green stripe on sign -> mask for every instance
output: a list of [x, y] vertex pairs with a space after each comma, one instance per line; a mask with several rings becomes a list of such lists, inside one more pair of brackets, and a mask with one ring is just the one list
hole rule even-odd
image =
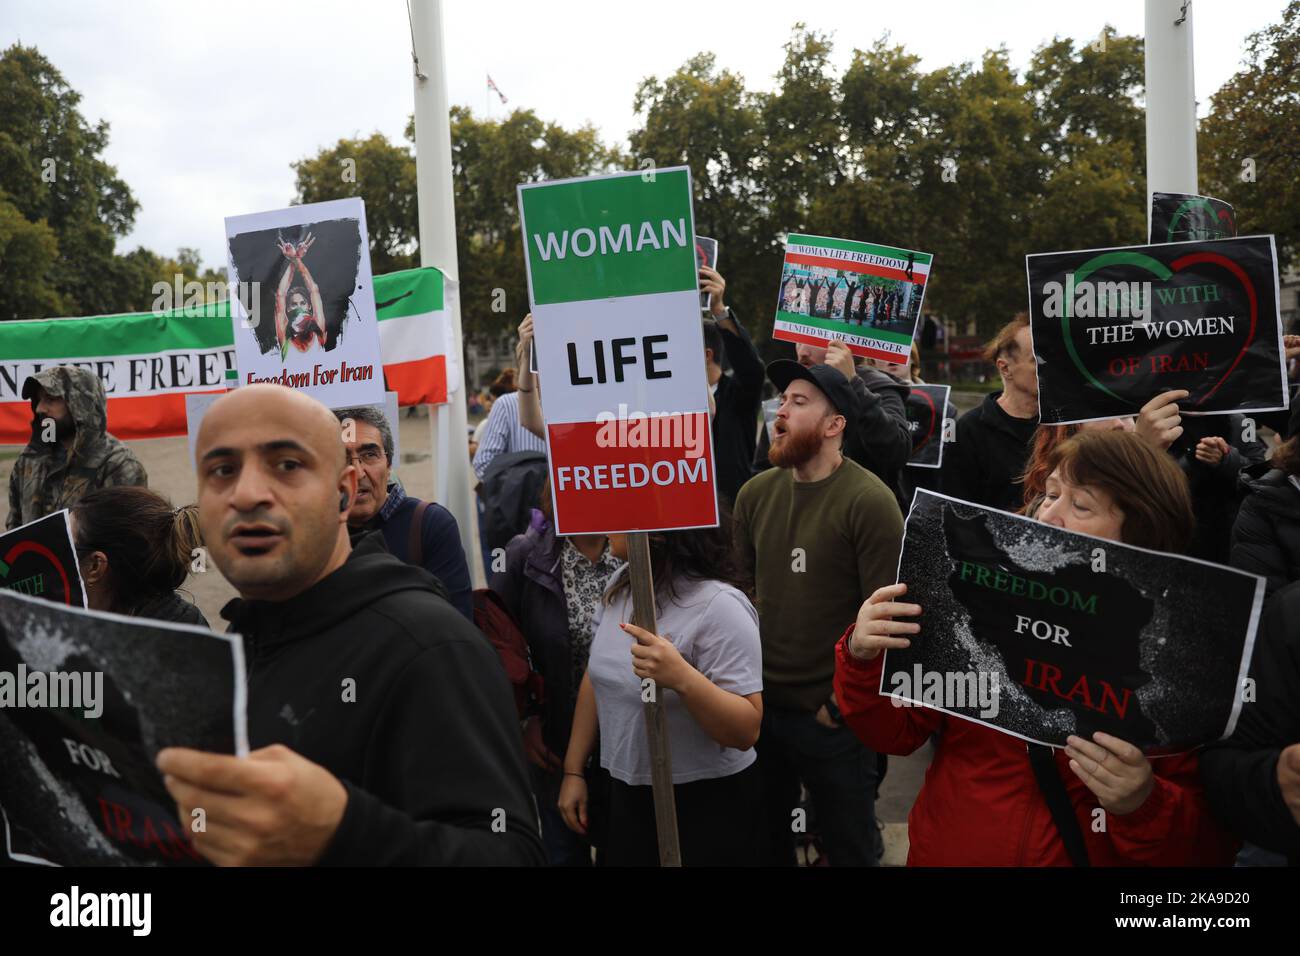
[[802, 245], [869, 254], [885, 257], [907, 259], [909, 255], [914, 255], [916, 264], [928, 266], [932, 260], [932, 255], [893, 247], [849, 240], [793, 234], [788, 234], [786, 245]]
[[685, 168], [519, 187], [533, 300], [538, 305], [693, 290], [698, 287], [694, 248], [694, 230], [689, 173]]

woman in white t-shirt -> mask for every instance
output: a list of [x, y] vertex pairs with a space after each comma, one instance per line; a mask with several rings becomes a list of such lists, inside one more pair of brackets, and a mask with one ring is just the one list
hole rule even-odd
[[[599, 762], [613, 777], [602, 862], [615, 866], [657, 865], [658, 854], [643, 697], [653, 686], [664, 712], [670, 750], [682, 863], [697, 866], [757, 865], [763, 837], [758, 772], [754, 750], [762, 717], [762, 668], [758, 621], [732, 557], [728, 520], [718, 528], [651, 534], [651, 564], [657, 586], [657, 629], [663, 637], [626, 623], [632, 616], [630, 581], [625, 569], [614, 576], [598, 616], [587, 669], [579, 691], [558, 803], [567, 824], [580, 834], [587, 831], [587, 787], [583, 771], [600, 736]], [[627, 535], [609, 535], [612, 554], [627, 559]]]

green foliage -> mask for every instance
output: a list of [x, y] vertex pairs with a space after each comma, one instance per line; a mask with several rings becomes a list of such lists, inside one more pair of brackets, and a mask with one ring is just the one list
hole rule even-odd
[[[1284, 11], [1282, 22], [1252, 35], [1246, 43], [1245, 69], [1230, 79], [1211, 99], [1211, 114], [1202, 122], [1199, 137], [1199, 173], [1204, 191], [1234, 204], [1240, 233], [1277, 235], [1280, 258], [1287, 263], [1295, 258], [1300, 237], [1300, 149], [1297, 144], [1300, 127], [1300, 2], [1292, 0]], [[1246, 161], [1254, 160], [1253, 182], [1246, 176]]]
[[190, 249], [188, 262], [169, 261], [143, 249], [123, 256], [114, 252], [117, 239], [130, 231], [138, 206], [127, 185], [101, 157], [108, 141], [108, 123], [88, 124], [78, 109], [81, 98], [53, 65], [34, 48], [15, 45], [0, 53], [0, 232], [0, 320], [131, 311], [148, 308], [154, 281], [172, 281], [173, 272], [188, 269], [192, 278], [200, 270], [196, 255]]
[[[467, 337], [509, 333], [528, 308], [516, 195], [518, 183], [626, 169], [688, 165], [693, 175], [697, 232], [718, 238], [729, 300], [761, 341], [769, 335], [785, 233], [795, 231], [873, 241], [933, 252], [937, 259], [925, 307], [988, 333], [1025, 306], [1024, 256], [1031, 252], [1143, 243], [1146, 223], [1142, 40], [1107, 29], [1091, 40], [1055, 37], [1038, 48], [1023, 74], [1011, 68], [1006, 49], [988, 51], [980, 60], [923, 71], [920, 58], [884, 36], [853, 52], [842, 75], [832, 68], [832, 36], [796, 23], [771, 90], [757, 92], [703, 51], [666, 77], [648, 76], [633, 92], [637, 124], [624, 151], [606, 146], [590, 125], [572, 131], [523, 109], [490, 121], [453, 106], [451, 132], [462, 312]], [[0, 58], [0, 319], [148, 308], [155, 281], [222, 281], [222, 272], [204, 269], [192, 249], [167, 258], [144, 249], [117, 256], [113, 243], [130, 230], [137, 207], [128, 188], [102, 158], [109, 127], [87, 124], [78, 111], [79, 96], [35, 49], [13, 45]], [[1283, 257], [1294, 256], [1300, 222], [1300, 0], [1292, 0], [1279, 23], [1249, 38], [1245, 68], [1216, 93], [1200, 136], [1201, 189], [1235, 204], [1242, 232], [1276, 232]], [[418, 264], [418, 219], [413, 124], [401, 144], [380, 135], [345, 140], [292, 164], [301, 204], [358, 195], [366, 201], [373, 269], [378, 274]], [[1241, 177], [1245, 159], [1254, 160], [1256, 183]], [[42, 176], [52, 159], [57, 178]]]
[[344, 139], [313, 157], [292, 163], [296, 178], [296, 203], [313, 203], [356, 196], [364, 199], [373, 273], [380, 274], [411, 268], [419, 263], [415, 252], [418, 233], [418, 216], [414, 155], [408, 147], [391, 144], [380, 132], [365, 139]]

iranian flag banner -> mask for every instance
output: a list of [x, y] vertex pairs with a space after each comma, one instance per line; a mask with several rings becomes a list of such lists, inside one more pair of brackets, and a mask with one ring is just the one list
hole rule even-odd
[[[25, 378], [53, 365], [70, 364], [85, 368], [102, 378], [107, 396], [108, 431], [122, 440], [186, 435], [185, 394], [224, 391], [228, 371], [234, 370], [235, 354], [228, 302], [163, 311], [80, 318], [0, 322], [0, 444], [25, 444], [31, 436], [31, 406], [20, 395]], [[397, 392], [400, 405], [447, 402], [450, 323], [445, 300], [455, 289], [436, 269], [414, 269], [374, 278], [374, 289], [387, 388]]]

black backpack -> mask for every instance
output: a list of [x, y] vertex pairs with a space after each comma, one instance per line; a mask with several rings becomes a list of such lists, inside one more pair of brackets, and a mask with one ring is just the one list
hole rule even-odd
[[519, 451], [496, 456], [485, 471], [477, 492], [485, 505], [480, 524], [484, 541], [488, 549], [504, 548], [514, 536], [528, 530], [532, 508], [538, 505], [541, 490], [547, 477], [548, 465], [545, 453], [534, 451]]

